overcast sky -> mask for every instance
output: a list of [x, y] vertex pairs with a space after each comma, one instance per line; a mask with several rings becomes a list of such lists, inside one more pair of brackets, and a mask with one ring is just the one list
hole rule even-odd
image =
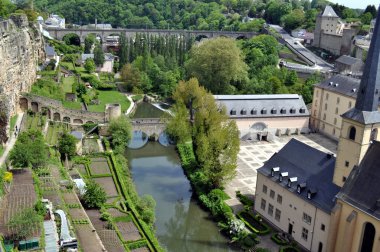
[[329, 0], [332, 2], [341, 4], [351, 8], [356, 8], [365, 9], [367, 5], [374, 5], [377, 7], [379, 6], [380, 2], [380, 0]]

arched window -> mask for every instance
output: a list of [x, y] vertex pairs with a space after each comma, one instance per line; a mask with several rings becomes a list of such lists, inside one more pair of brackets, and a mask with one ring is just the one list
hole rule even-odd
[[375, 127], [375, 129], [372, 129], [370, 137], [370, 141], [377, 140], [377, 135], [378, 131]]
[[374, 225], [368, 222], [367, 222], [364, 227], [364, 231], [362, 240], [361, 249], [360, 251], [363, 252], [372, 251], [373, 249], [374, 240], [376, 231]]
[[354, 126], [351, 126], [350, 130], [349, 128], [349, 139], [351, 140], [355, 140], [356, 134], [356, 128]]

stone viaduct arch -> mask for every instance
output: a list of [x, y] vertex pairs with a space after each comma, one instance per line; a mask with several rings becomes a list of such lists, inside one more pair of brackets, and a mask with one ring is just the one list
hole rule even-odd
[[34, 112], [38, 112], [46, 114], [48, 118], [54, 121], [60, 121], [73, 124], [83, 124], [88, 122], [97, 123], [103, 123], [108, 120], [104, 112], [94, 112], [78, 110], [75, 110], [64, 108], [61, 101], [50, 99], [48, 98], [30, 94], [23, 94], [23, 96], [19, 98], [19, 106], [22, 111], [26, 111], [30, 109]]

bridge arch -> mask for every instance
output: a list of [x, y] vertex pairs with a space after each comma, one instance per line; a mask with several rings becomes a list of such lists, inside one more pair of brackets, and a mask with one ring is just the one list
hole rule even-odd
[[49, 108], [47, 107], [41, 107], [41, 111], [42, 115], [46, 115], [48, 119], [51, 119], [51, 112]]
[[21, 110], [22, 111], [24, 112], [28, 110], [28, 101], [27, 99], [22, 97], [22, 98], [19, 99], [19, 106]]
[[208, 39], [208, 36], [203, 34], [200, 34], [195, 37], [195, 41], [198, 41], [199, 42], [204, 39]]
[[63, 122], [67, 123], [71, 123], [71, 121], [70, 117], [66, 116], [64, 116], [62, 120]]
[[239, 35], [241, 36], [237, 36], [236, 39], [239, 40], [244, 40], [248, 38], [244, 35]]
[[61, 121], [61, 118], [60, 113], [56, 112], [53, 114], [53, 120], [56, 121]]
[[83, 120], [81, 119], [74, 119], [73, 122], [75, 124], [83, 124]]
[[37, 102], [31, 102], [31, 109], [34, 113], [38, 113], [39, 111], [39, 106]]
[[74, 32], [70, 33], [68, 33], [63, 36], [62, 39], [65, 43], [69, 45], [73, 45], [80, 46], [81, 44], [81, 37], [77, 34]]

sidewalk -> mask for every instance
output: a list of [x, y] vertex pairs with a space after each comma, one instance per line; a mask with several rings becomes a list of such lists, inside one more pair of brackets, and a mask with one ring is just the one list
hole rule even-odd
[[[12, 133], [5, 147], [4, 153], [3, 154], [0, 158], [0, 168], [4, 164], [7, 157], [10, 151], [13, 147], [18, 137], [13, 134]], [[20, 129], [20, 127], [24, 113], [19, 113], [18, 116], [16, 124], [17, 128]]]

